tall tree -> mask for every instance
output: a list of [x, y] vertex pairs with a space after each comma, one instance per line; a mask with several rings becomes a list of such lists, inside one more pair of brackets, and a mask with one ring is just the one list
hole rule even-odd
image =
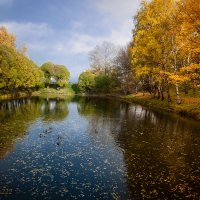
[[133, 91], [133, 87], [135, 84], [136, 93], [137, 91], [137, 83], [135, 78], [134, 77], [134, 73], [133, 68], [131, 62], [129, 50], [129, 45], [123, 48], [120, 48], [117, 55], [114, 60], [114, 64], [115, 64], [114, 68], [116, 72], [116, 77], [120, 84], [120, 86], [122, 90], [125, 94], [130, 93]]
[[169, 100], [170, 100], [170, 95], [169, 91], [170, 85], [175, 85], [175, 89], [177, 98], [177, 102], [180, 103], [179, 88], [181, 84], [185, 83], [186, 79], [180, 75], [180, 69], [183, 65], [183, 46], [181, 39], [181, 35], [182, 23], [178, 16], [179, 12], [177, 4], [175, 0], [154, 0], [150, 1], [144, 1], [141, 9], [138, 13], [135, 18], [135, 28], [133, 31], [133, 39], [131, 51], [132, 57], [132, 63], [135, 69], [137, 75], [141, 80], [142, 85], [146, 85], [149, 90], [154, 94], [158, 93], [158, 98], [162, 97], [164, 99], [163, 91], [166, 90], [167, 91]]

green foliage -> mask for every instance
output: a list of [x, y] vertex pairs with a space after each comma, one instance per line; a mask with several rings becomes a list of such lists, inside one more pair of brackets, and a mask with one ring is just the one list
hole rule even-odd
[[53, 84], [53, 83], [51, 79], [55, 80], [55, 84], [60, 87], [64, 87], [68, 84], [69, 80], [70, 74], [66, 67], [62, 65], [52, 64], [54, 63], [48, 62], [46, 63], [45, 63], [41, 66], [41, 70], [44, 72], [45, 80], [45, 85], [47, 86], [51, 86], [49, 85]]
[[52, 87], [46, 88], [41, 88], [38, 90], [33, 92], [32, 95], [34, 96], [38, 96], [47, 98], [51, 98], [51, 97], [53, 98], [60, 97], [62, 98], [66, 96], [73, 96], [74, 94], [74, 92], [70, 85], [68, 85], [63, 88], [56, 89]]
[[95, 80], [96, 84], [96, 91], [99, 92], [108, 93], [106, 92], [111, 92], [112, 89], [114, 84], [114, 81], [111, 75], [100, 75], [98, 76], [97, 76]]
[[75, 84], [75, 83], [71, 85], [72, 90], [77, 94], [80, 92], [78, 84]]
[[114, 83], [116, 82], [114, 78], [115, 77], [111, 75], [107, 75], [100, 73], [98, 73], [96, 74], [91, 71], [88, 71], [81, 73], [79, 77], [78, 84], [79, 92], [100, 92], [104, 93], [111, 92], [111, 91], [116, 84]]
[[91, 71], [87, 71], [82, 73], [81, 73], [79, 77], [78, 84], [78, 92], [84, 93], [85, 92], [94, 92], [107, 93], [112, 91], [113, 87], [115, 87], [117, 82], [117, 81], [113, 75], [107, 75], [100, 73], [95, 74]]
[[90, 71], [86, 71], [86, 72], [81, 73], [79, 77], [78, 84], [79, 90], [82, 92], [90, 92], [94, 91], [95, 87], [95, 79], [96, 75]]

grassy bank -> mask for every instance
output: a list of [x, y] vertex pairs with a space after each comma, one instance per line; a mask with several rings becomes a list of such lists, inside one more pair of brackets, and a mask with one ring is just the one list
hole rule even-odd
[[44, 97], [53, 97], [51, 98], [59, 97], [70, 96], [74, 95], [74, 91], [69, 87], [58, 90], [53, 88], [46, 88], [40, 89], [31, 93], [32, 94], [25, 92], [19, 92], [14, 94], [10, 93], [6, 94], [0, 94], [0, 100], [6, 100], [20, 98], [33, 96]]
[[52, 88], [44, 88], [39, 90], [32, 93], [32, 96], [48, 97], [57, 97], [70, 96], [75, 94], [73, 90], [69, 87], [68, 88], [64, 88], [59, 90]]
[[157, 109], [167, 110], [168, 111], [177, 113], [183, 116], [184, 116], [198, 120], [200, 120], [200, 97], [199, 93], [195, 95], [190, 94], [188, 95], [182, 94], [181, 97], [181, 104], [177, 104], [175, 100], [176, 99], [175, 94], [172, 94], [172, 101], [170, 102], [166, 99], [162, 101], [162, 100], [155, 98], [154, 98], [149, 94], [145, 93], [144, 97], [142, 93], [137, 93], [139, 94], [133, 94], [125, 96], [121, 96], [120, 98], [129, 102], [136, 103], [149, 107]]

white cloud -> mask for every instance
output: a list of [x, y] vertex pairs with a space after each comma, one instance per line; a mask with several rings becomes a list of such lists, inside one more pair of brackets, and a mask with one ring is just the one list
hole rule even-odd
[[83, 34], [79, 33], [75, 31], [71, 31], [70, 34], [64, 31], [60, 32], [55, 30], [47, 24], [45, 23], [20, 23], [12, 21], [10, 22], [0, 22], [0, 26], [5, 26], [8, 30], [10, 32], [17, 36], [17, 43], [19, 47], [22, 43], [27, 43], [27, 45], [29, 49], [30, 52], [31, 50], [38, 51], [48, 51], [45, 53], [53, 55], [54, 54], [56, 55], [65, 53], [69, 52], [71, 54], [76, 54], [85, 53], [92, 49], [93, 48], [95, 43], [96, 37], [91, 35]]
[[104, 36], [103, 40], [107, 40], [117, 45], [125, 45], [131, 40], [132, 36], [132, 30], [134, 26], [133, 21], [133, 17], [136, 13], [138, 9], [141, 2], [141, 0], [104, 0], [94, 1], [90, 0], [94, 7], [94, 9], [98, 10], [104, 17], [104, 18], [103, 22], [105, 27], [109, 30], [110, 30], [106, 37]]
[[33, 23], [29, 22], [25, 23], [19, 23], [14, 21], [11, 21], [7, 22], [2, 22], [1, 21], [0, 26], [4, 26], [7, 27], [8, 31], [13, 33], [18, 37], [25, 39], [33, 37], [38, 39], [39, 38], [49, 35], [50, 35], [54, 32], [53, 30], [48, 24], [44, 23]]
[[25, 23], [20, 23], [13, 21], [8, 21], [6, 22], [0, 22], [0, 26], [5, 26], [8, 30], [9, 32], [14, 34], [16, 36], [17, 46], [19, 47], [23, 44], [25, 43], [27, 45], [30, 56], [31, 56], [32, 51], [37, 52], [35, 51], [43, 52], [43, 53], [48, 50], [51, 46], [51, 42], [49, 40], [55, 33], [55, 32], [48, 24], [44, 23], [33, 23], [29, 22]]

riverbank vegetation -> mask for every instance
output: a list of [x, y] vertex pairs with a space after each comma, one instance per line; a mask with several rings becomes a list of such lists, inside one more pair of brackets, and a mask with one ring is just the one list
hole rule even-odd
[[144, 96], [143, 93], [140, 92], [136, 94], [130, 94], [125, 96], [121, 96], [122, 99], [128, 102], [137, 103], [151, 108], [165, 110], [170, 112], [174, 112], [181, 115], [186, 117], [191, 118], [198, 120], [200, 120], [200, 103], [199, 105], [200, 94], [196, 95], [198, 94], [193, 95], [191, 90], [190, 95], [186, 94], [181, 94], [181, 104], [177, 104], [176, 99], [176, 94], [174, 91], [171, 95], [172, 101], [170, 102], [169, 103], [167, 99], [160, 101], [159, 99], [151, 97], [153, 96], [146, 92]]
[[57, 88], [48, 87], [50, 88], [40, 88], [40, 89], [33, 92], [32, 95], [33, 96], [47, 97], [48, 98], [53, 97], [51, 98], [55, 97], [59, 97], [57, 98], [61, 97], [74, 95], [75, 93], [70, 84], [66, 85], [65, 87], [56, 89]]

